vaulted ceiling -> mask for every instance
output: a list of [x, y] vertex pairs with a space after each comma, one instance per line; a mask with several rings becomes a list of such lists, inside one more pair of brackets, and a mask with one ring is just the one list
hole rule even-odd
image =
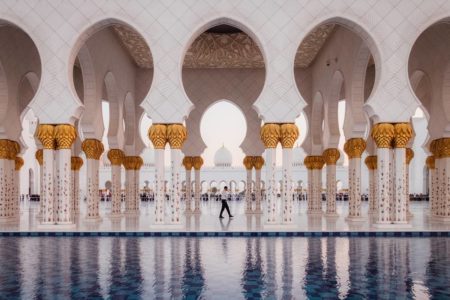
[[[213, 30], [209, 30], [199, 36], [193, 43], [186, 54], [184, 62], [184, 67], [189, 68], [260, 68], [264, 67], [264, 59], [257, 44], [246, 34], [239, 30], [232, 30], [227, 26], [216, 26]], [[129, 27], [117, 24], [112, 27], [117, 36], [137, 65], [142, 68], [153, 68], [153, 63], [150, 48], [141, 36], [135, 31]], [[295, 59], [295, 67], [306, 68], [311, 64], [335, 28], [335, 24], [326, 24], [318, 27], [309, 34], [304, 40], [297, 51]]]

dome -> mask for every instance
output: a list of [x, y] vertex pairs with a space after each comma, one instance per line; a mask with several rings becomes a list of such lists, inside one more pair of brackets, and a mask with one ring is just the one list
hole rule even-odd
[[299, 146], [297, 146], [293, 148], [293, 152], [292, 157], [293, 161], [292, 162], [293, 166], [302, 166], [305, 156], [306, 156], [304, 150]]
[[149, 167], [154, 166], [155, 160], [154, 153], [154, 149], [149, 147], [146, 147], [141, 154], [141, 156], [144, 162], [144, 167]]
[[221, 148], [216, 151], [214, 158], [214, 165], [217, 167], [231, 167], [232, 161], [232, 155], [230, 151], [224, 146], [221, 147]]

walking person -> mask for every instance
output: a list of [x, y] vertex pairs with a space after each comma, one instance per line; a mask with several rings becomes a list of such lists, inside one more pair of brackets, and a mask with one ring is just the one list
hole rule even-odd
[[228, 189], [227, 186], [225, 186], [221, 194], [221, 209], [219, 218], [224, 218], [223, 215], [224, 210], [226, 209], [229, 216], [229, 218], [230, 218], [234, 217], [231, 215], [229, 207], [227, 202], [229, 195]]

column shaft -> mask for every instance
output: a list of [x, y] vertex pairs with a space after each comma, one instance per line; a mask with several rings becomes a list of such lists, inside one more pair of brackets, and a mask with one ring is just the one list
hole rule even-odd
[[111, 183], [112, 187], [111, 196], [111, 215], [113, 216], [117, 216], [121, 214], [121, 165], [113, 165], [115, 164], [111, 165], [111, 176], [112, 174]]
[[56, 220], [54, 204], [55, 199], [54, 198], [54, 152], [56, 152], [52, 149], [43, 149], [43, 191], [41, 192], [42, 210], [42, 224], [54, 224]]
[[376, 200], [377, 192], [376, 188], [377, 184], [377, 173], [376, 169], [369, 169], [369, 213], [376, 213], [378, 205]]
[[191, 169], [186, 169], [185, 178], [185, 210], [187, 214], [190, 214], [192, 211], [192, 207], [191, 203], [192, 199], [192, 195], [191, 186], [192, 188], [191, 179]]
[[246, 213], [252, 213], [252, 169], [246, 169], [246, 189], [245, 193], [246, 209], [245, 208]]
[[313, 187], [312, 185], [313, 191], [312, 190], [313, 195], [314, 211], [316, 213], [322, 213], [322, 169], [313, 169], [312, 171]]
[[349, 160], [349, 166], [348, 170], [349, 174], [348, 173], [349, 179], [349, 212], [348, 219], [357, 219], [361, 218], [361, 193], [360, 189], [361, 179], [361, 158], [353, 158]]
[[395, 176], [395, 180], [394, 187], [395, 193], [393, 217], [393, 221], [396, 223], [407, 223], [407, 203], [409, 200], [409, 195], [407, 195], [406, 184], [406, 155], [405, 148], [395, 148], [394, 152]]
[[201, 190], [200, 173], [200, 169], [195, 169], [195, 189], [194, 193], [195, 205], [194, 213], [196, 214], [200, 214], [201, 212], [200, 206]]
[[277, 205], [276, 201], [277, 197], [276, 192], [276, 182], [275, 178], [276, 162], [276, 148], [266, 148], [266, 159], [265, 157], [266, 165], [266, 200], [267, 222], [270, 223], [275, 223], [277, 218], [276, 212]]
[[442, 181], [443, 185], [441, 185], [443, 191], [442, 192], [441, 204], [440, 211], [440, 217], [442, 217], [442, 219], [446, 221], [450, 221], [450, 157], [444, 156], [441, 160], [441, 165], [443, 165], [443, 170], [442, 174], [443, 176]]
[[255, 213], [259, 214], [262, 213], [261, 206], [261, 200], [262, 196], [261, 191], [261, 169], [255, 169]]
[[377, 151], [377, 183], [378, 181], [377, 198], [378, 205], [377, 210], [377, 224], [389, 224], [391, 221], [391, 211], [390, 200], [393, 196], [391, 193], [390, 183], [392, 179], [391, 176], [391, 167], [390, 169], [391, 161], [391, 149], [387, 148], [378, 148]]
[[87, 180], [87, 219], [100, 219], [99, 208], [100, 197], [99, 194], [99, 160], [87, 158], [87, 172], [86, 176]]
[[135, 204], [136, 202], [135, 197], [136, 199], [135, 184], [135, 171], [132, 169], [126, 169], [126, 195], [125, 200], [126, 198], [125, 205], [125, 213], [134, 213], [136, 210]]
[[171, 223], [175, 224], [179, 224], [181, 221], [180, 215], [181, 191], [181, 176], [180, 171], [182, 163], [182, 154], [181, 149], [176, 148], [172, 148], [171, 151]]
[[140, 167], [135, 170], [134, 171], [134, 191], [135, 195], [134, 200], [135, 200], [134, 207], [136, 213], [139, 213], [140, 209]]
[[78, 215], [80, 212], [79, 201], [80, 203], [79, 188], [79, 171], [77, 170], [73, 170], [72, 173], [72, 210], [74, 217]]
[[313, 169], [309, 168], [307, 170], [307, 198], [308, 214], [310, 214], [314, 213], [315, 207], [313, 187]]
[[293, 198], [292, 185], [292, 148], [282, 148], [282, 162], [283, 194], [283, 223], [287, 223], [289, 224], [293, 222], [292, 214], [293, 208], [293, 201], [292, 196]]
[[165, 204], [165, 192], [164, 157], [164, 149], [155, 149], [155, 208], [155, 224], [164, 224]]
[[9, 159], [2, 159], [4, 158], [0, 159], [0, 219], [5, 219], [9, 218], [9, 204], [10, 206], [9, 199], [9, 180], [8, 178], [10, 173], [9, 170], [9, 163], [10, 165]]
[[71, 149], [60, 149], [56, 151], [56, 197], [55, 201], [56, 205], [56, 222], [59, 224], [73, 224], [73, 217], [71, 199], [72, 194], [71, 187]]
[[327, 164], [326, 171], [326, 186], [327, 193], [326, 200], [326, 214], [330, 216], [332, 216], [337, 215], [336, 210], [336, 165], [334, 164]]

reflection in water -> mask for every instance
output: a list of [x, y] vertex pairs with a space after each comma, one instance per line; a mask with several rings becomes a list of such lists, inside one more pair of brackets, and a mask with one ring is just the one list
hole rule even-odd
[[[163, 298], [212, 299], [219, 298], [239, 299], [279, 298], [288, 299], [301, 297], [316, 298], [376, 298], [382, 295], [394, 299], [419, 298], [450, 299], [450, 238], [236, 238], [135, 238], [131, 237], [97, 238], [92, 237], [72, 238], [15, 238], [0, 238], [0, 299], [22, 298], [26, 299], [71, 298], [91, 299], [96, 298]], [[340, 267], [348, 263], [348, 269]]]

